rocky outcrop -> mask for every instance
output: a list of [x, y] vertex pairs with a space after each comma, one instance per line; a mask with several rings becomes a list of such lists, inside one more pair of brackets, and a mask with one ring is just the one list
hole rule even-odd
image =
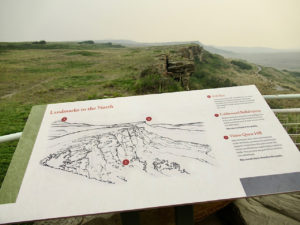
[[171, 61], [167, 59], [165, 62], [165, 68], [164, 75], [168, 76], [172, 78], [176, 81], [180, 82], [181, 86], [186, 90], [189, 90], [189, 82], [190, 78], [194, 72], [195, 68], [194, 62], [185, 60], [186, 61]]
[[184, 58], [186, 58], [194, 61], [195, 60], [199, 60], [201, 63], [203, 54], [203, 48], [198, 45], [191, 45], [193, 46], [188, 46], [190, 47], [180, 49], [181, 56]]
[[166, 54], [159, 55], [159, 61], [158, 65], [154, 65], [148, 68], [141, 72], [141, 77], [145, 77], [145, 76], [154, 74], [158, 74], [169, 77], [180, 83], [180, 84], [185, 90], [189, 90], [189, 81], [195, 70], [195, 61], [202, 61], [203, 48], [198, 45], [191, 45], [174, 51], [174, 50]]

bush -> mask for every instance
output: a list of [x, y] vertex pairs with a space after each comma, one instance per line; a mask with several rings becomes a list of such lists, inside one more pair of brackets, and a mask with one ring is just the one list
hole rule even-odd
[[77, 43], [79, 44], [94, 44], [96, 43], [92, 40], [86, 40], [88, 41], [83, 41]]
[[237, 66], [241, 69], [247, 70], [251, 70], [252, 68], [252, 66], [244, 62], [235, 60], [232, 60], [231, 63], [232, 64]]
[[300, 77], [300, 72], [293, 71], [289, 71], [290, 74], [296, 77]]
[[41, 40], [41, 41], [32, 42], [32, 44], [46, 44], [46, 41], [45, 40]]
[[[190, 88], [193, 89], [211, 88], [226, 87], [237, 86], [235, 85], [238, 85], [228, 78], [221, 76], [217, 75], [223, 70], [218, 70], [213, 66], [211, 64], [205, 63], [196, 63], [195, 70], [194, 74], [191, 77], [190, 84]], [[228, 73], [225, 70], [224, 73]]]
[[162, 75], [156, 74], [148, 74], [138, 79], [135, 85], [135, 92], [138, 94], [143, 94], [158, 93], [169, 92], [182, 91], [183, 89], [180, 84], [181, 83], [177, 82], [171, 78], [170, 77], [166, 77]]
[[195, 63], [202, 66], [203, 67], [204, 65], [211, 70], [226, 69], [230, 67], [230, 65], [222, 56], [215, 54], [210, 53], [206, 51], [205, 50], [203, 54], [203, 58], [202, 62], [198, 61], [194, 61], [197, 62]]

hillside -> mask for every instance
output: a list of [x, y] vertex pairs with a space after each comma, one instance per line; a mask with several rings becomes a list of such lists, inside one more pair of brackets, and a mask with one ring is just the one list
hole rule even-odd
[[195, 44], [203, 46], [205, 50], [209, 51], [211, 53], [222, 55], [223, 57], [231, 59], [241, 59], [246, 60], [252, 63], [268, 67], [272, 67], [281, 70], [287, 70], [291, 71], [300, 72], [300, 49], [276, 49], [264, 47], [239, 47], [217, 46], [205, 45], [198, 41], [172, 42], [156, 42], [150, 43], [138, 42], [130, 40], [120, 40], [112, 39], [110, 40], [99, 40], [95, 41], [96, 43], [105, 44], [109, 42], [115, 45], [123, 45], [129, 47], [139, 47], [162, 46], [167, 46], [189, 44]]
[[246, 60], [252, 63], [269, 67], [273, 67], [280, 70], [287, 70], [291, 71], [300, 72], [300, 50], [298, 49], [292, 50], [294, 49], [289, 49], [283, 50], [267, 48], [258, 48], [236, 47], [224, 47], [204, 46], [205, 49], [213, 53], [218, 54], [230, 59], [241, 59]]
[[298, 52], [289, 52], [269, 53], [251, 53], [237, 54], [236, 53], [235, 58], [239, 58], [244, 59], [250, 62], [276, 68], [281, 70], [285, 69], [286, 70], [296, 71], [300, 72], [300, 51]]
[[[254, 64], [240, 61], [233, 61], [201, 49], [191, 60], [183, 57], [190, 45], [184, 45], [141, 47], [124, 47], [120, 45], [106, 44], [50, 43], [43, 45], [36, 45], [29, 43], [0, 43], [0, 135], [8, 134], [22, 131], [31, 108], [33, 105], [72, 101], [118, 97], [150, 93], [157, 93], [175, 91], [233, 86], [238, 85], [256, 84], [262, 94], [300, 93], [300, 78], [299, 74], [267, 67], [258, 66]], [[0, 166], [0, 182], [2, 180], [16, 145], [17, 141], [0, 144], [1, 159]], [[162, 64], [162, 60], [167, 54], [173, 63], [168, 69], [166, 76], [156, 70], [148, 70]], [[296, 107], [297, 102], [292, 101], [270, 102], [275, 107], [291, 106]], [[184, 77], [172, 77], [167, 74], [175, 74], [178, 69], [189, 68], [190, 72]], [[182, 79], [188, 79], [185, 83]]]

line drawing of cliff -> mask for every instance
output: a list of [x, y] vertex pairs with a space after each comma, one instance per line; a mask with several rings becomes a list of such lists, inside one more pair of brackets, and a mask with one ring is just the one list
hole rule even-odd
[[75, 123], [56, 121], [51, 124], [49, 139], [51, 153], [40, 161], [40, 165], [83, 176], [89, 179], [94, 179], [101, 182], [112, 184], [123, 183], [128, 181], [128, 169], [132, 168], [152, 176], [166, 176], [189, 175], [190, 173], [187, 163], [191, 162], [214, 166], [214, 157], [211, 148], [208, 144], [204, 144], [172, 138], [168, 137], [167, 133], [188, 134], [196, 134], [205, 135], [202, 122], [181, 124], [149, 124], [144, 121], [129, 123], [106, 125], [95, 125], [84, 123]]

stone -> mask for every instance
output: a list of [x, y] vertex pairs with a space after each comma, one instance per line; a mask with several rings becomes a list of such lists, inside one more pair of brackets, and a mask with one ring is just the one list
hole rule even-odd
[[140, 77], [144, 77], [148, 75], [158, 74], [164, 76], [170, 77], [176, 81], [181, 83], [180, 84], [185, 90], [189, 90], [189, 81], [195, 70], [195, 61], [202, 61], [203, 48], [198, 45], [192, 45], [180, 49], [177, 51], [172, 51], [172, 54], [163, 54], [158, 56], [159, 61], [158, 65], [153, 65], [147, 68], [141, 72]]

